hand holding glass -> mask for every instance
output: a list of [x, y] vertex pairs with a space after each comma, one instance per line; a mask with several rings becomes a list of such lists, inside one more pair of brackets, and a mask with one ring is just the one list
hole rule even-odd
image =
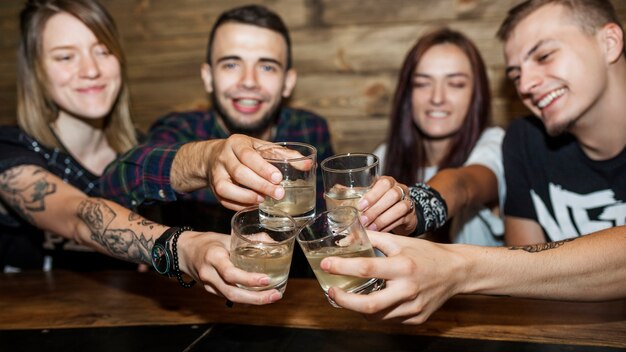
[[324, 187], [324, 197], [327, 209], [333, 209], [339, 206], [352, 206], [356, 208], [359, 201], [362, 197], [373, 185], [379, 177], [379, 160], [374, 154], [364, 153], [348, 153], [333, 156], [326, 159], [321, 163]]
[[297, 227], [294, 219], [284, 212], [276, 211], [261, 218], [258, 206], [252, 206], [241, 210], [234, 215], [231, 221], [231, 248], [230, 259], [236, 267], [249, 272], [264, 273], [270, 277], [270, 282], [267, 286], [257, 287], [248, 287], [238, 284], [239, 287], [256, 291], [266, 290], [275, 288], [284, 294], [286, 286], [291, 263]]
[[316, 186], [316, 149], [308, 144], [293, 142], [279, 142], [262, 146], [256, 149], [264, 159], [279, 169], [283, 176], [281, 184], [285, 191], [285, 195], [280, 201], [267, 196], [260, 206], [261, 215], [271, 214], [273, 210], [279, 210], [291, 215], [300, 225], [315, 216]]
[[384, 280], [375, 278], [364, 278], [342, 275], [329, 274], [320, 268], [321, 260], [329, 256], [348, 257], [374, 257], [374, 251], [364, 228], [359, 220], [358, 213], [354, 207], [342, 206], [322, 213], [305, 225], [297, 236], [297, 240], [302, 249], [328, 300], [335, 307], [340, 307], [328, 296], [327, 292], [330, 287], [337, 287], [351, 293], [369, 293], [381, 289], [384, 285]]

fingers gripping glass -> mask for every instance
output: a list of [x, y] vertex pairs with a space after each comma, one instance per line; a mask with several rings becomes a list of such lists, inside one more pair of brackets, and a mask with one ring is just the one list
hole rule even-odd
[[297, 227], [295, 220], [286, 213], [277, 211], [261, 216], [257, 205], [243, 209], [235, 214], [231, 221], [231, 248], [230, 259], [236, 267], [249, 272], [264, 273], [270, 277], [270, 282], [267, 286], [253, 287], [238, 285], [243, 288], [256, 291], [266, 290], [274, 288], [284, 293], [290, 268]]
[[261, 146], [256, 149], [264, 159], [280, 170], [283, 176], [281, 184], [285, 191], [285, 195], [280, 201], [267, 196], [260, 206], [261, 215], [271, 214], [273, 210], [283, 211], [291, 216], [301, 225], [315, 216], [316, 186], [316, 149], [311, 145], [295, 142], [279, 142]]
[[358, 212], [354, 207], [342, 206], [319, 214], [315, 219], [308, 222], [300, 231], [296, 238], [317, 278], [330, 304], [335, 307], [339, 307], [327, 294], [329, 287], [338, 287], [348, 292], [365, 294], [379, 290], [384, 286], [384, 280], [375, 278], [363, 278], [351, 276], [330, 274], [320, 269], [321, 260], [329, 256], [335, 256], [347, 258], [354, 257], [375, 257], [374, 251], [364, 228], [358, 218]]

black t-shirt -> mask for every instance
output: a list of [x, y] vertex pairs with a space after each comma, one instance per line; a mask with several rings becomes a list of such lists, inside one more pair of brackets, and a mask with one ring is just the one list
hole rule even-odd
[[507, 131], [503, 144], [503, 158], [507, 189], [507, 193], [504, 210], [504, 215], [530, 219], [540, 224], [548, 241], [555, 241], [587, 234], [612, 227], [624, 225], [626, 220], [626, 148], [614, 158], [600, 161], [592, 160], [586, 156], [574, 137], [570, 135], [551, 137], [546, 133], [543, 124], [535, 117], [525, 117], [512, 122]]
[[[89, 248], [50, 233], [46, 233], [33, 226], [17, 214], [4, 200], [0, 198], [0, 270], [15, 268], [23, 269], [62, 268], [76, 270], [92, 270], [112, 268], [136, 268], [136, 264], [130, 263], [115, 259], [93, 251]], [[100, 192], [98, 176], [92, 174], [70, 155], [56, 148], [50, 149], [42, 145], [17, 127], [3, 126], [0, 130], [0, 174], [13, 167], [21, 165], [35, 165], [43, 168], [90, 196], [99, 196]]]

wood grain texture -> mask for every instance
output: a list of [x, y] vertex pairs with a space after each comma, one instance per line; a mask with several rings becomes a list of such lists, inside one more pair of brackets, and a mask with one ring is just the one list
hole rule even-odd
[[[299, 74], [297, 86], [289, 105], [315, 111], [329, 120], [334, 146], [338, 152], [369, 151], [386, 137], [387, 121], [398, 70], [406, 53], [420, 35], [433, 28], [446, 25], [466, 33], [479, 47], [487, 63], [493, 97], [494, 124], [505, 126], [514, 118], [526, 112], [505, 76], [501, 44], [495, 38], [495, 33], [507, 10], [520, 0], [341, 0], [256, 0], [279, 13], [290, 29], [293, 43], [294, 64]], [[101, 0], [116, 19], [128, 60], [130, 84], [135, 120], [139, 128], [145, 131], [154, 120], [170, 111], [205, 108], [209, 105], [199, 77], [199, 69], [204, 59], [208, 34], [213, 22], [223, 10], [250, 2], [246, 0]], [[18, 14], [23, 1], [0, 1], [0, 124], [15, 122], [15, 52], [18, 40]], [[613, 1], [621, 18], [626, 19], [626, 1]]]
[[368, 321], [358, 314], [344, 309], [331, 308], [315, 279], [290, 279], [285, 295], [282, 300], [272, 305], [258, 306], [235, 304], [233, 308], [226, 308], [224, 299], [207, 293], [200, 286], [187, 290], [179, 287], [175, 280], [168, 280], [153, 273], [122, 272], [78, 273], [55, 271], [50, 273], [36, 272], [0, 275], [0, 329], [30, 329], [214, 323], [238, 323], [255, 325], [296, 327], [335, 330], [367, 331], [400, 334], [581, 345], [626, 347], [626, 301], [591, 303], [564, 302], [467, 295], [453, 297], [423, 325], [405, 325], [394, 322]]

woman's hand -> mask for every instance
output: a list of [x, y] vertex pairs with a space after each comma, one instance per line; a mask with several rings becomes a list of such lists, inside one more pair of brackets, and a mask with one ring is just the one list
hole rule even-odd
[[362, 212], [361, 221], [367, 229], [375, 231], [392, 232], [405, 235], [412, 233], [415, 229], [417, 225], [417, 218], [415, 214], [415, 207], [408, 195], [409, 191], [407, 186], [397, 182], [393, 177], [387, 176], [382, 176], [377, 180], [373, 186], [363, 197], [358, 204], [357, 209]]
[[211, 232], [201, 233], [193, 232], [182, 234], [179, 239], [178, 246], [181, 270], [189, 274], [210, 293], [223, 296], [233, 302], [259, 305], [273, 303], [282, 298], [281, 293], [275, 289], [260, 291], [253, 291], [237, 287], [237, 284], [248, 286], [264, 286], [269, 284], [270, 279], [267, 275], [260, 273], [250, 273], [235, 267], [230, 260], [229, 248], [230, 244], [230, 236]]

